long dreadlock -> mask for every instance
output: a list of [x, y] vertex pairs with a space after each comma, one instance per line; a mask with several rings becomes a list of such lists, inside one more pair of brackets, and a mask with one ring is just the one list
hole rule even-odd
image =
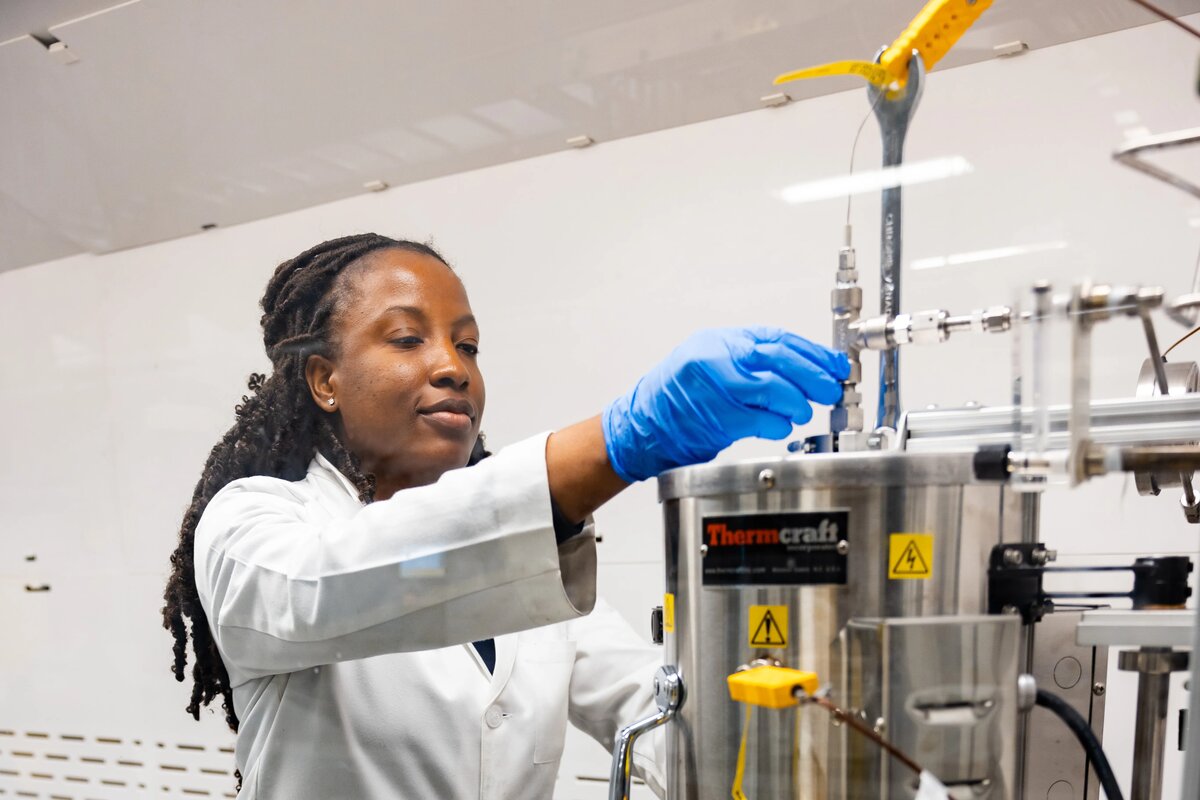
[[[337, 278], [367, 255], [378, 250], [396, 249], [423, 254], [447, 263], [435, 250], [423, 244], [365, 233], [324, 242], [277, 266], [262, 298], [264, 345], [273, 365], [272, 375], [251, 374], [248, 385], [251, 392], [235, 407], [236, 421], [211, 451], [182, 522], [178, 545], [171, 557], [172, 571], [164, 593], [163, 624], [174, 636], [174, 675], [179, 682], [184, 680], [189, 621], [194, 654], [192, 695], [186, 710], [197, 720], [201, 710], [220, 694], [228, 725], [237, 732], [238, 726], [228, 674], [213, 639], [196, 589], [193, 553], [194, 533], [202, 514], [213, 496], [230, 481], [263, 474], [288, 480], [301, 480], [318, 450], [356, 486], [362, 502], [371, 502], [375, 489], [374, 476], [363, 473], [358, 459], [344, 446], [328, 414], [315, 408], [304, 374], [308, 355], [319, 354], [332, 358], [337, 354], [331, 323], [349, 289]], [[486, 455], [480, 439], [471, 458], [472, 464]]]

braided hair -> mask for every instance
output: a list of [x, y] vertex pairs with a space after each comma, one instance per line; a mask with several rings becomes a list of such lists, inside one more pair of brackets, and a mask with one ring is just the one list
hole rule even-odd
[[[194, 661], [192, 669], [193, 688], [186, 710], [198, 720], [201, 708], [220, 695], [228, 724], [236, 733], [238, 726], [228, 674], [217, 649], [197, 593], [193, 555], [194, 534], [200, 518], [212, 497], [230, 481], [261, 474], [291, 481], [301, 479], [318, 450], [357, 488], [361, 502], [374, 500], [375, 477], [364, 473], [356, 456], [345, 447], [329, 414], [316, 408], [304, 374], [308, 355], [317, 354], [332, 358], [337, 352], [331, 323], [350, 290], [340, 276], [370, 253], [387, 249], [402, 250], [446, 261], [428, 245], [366, 233], [325, 241], [277, 267], [262, 297], [264, 344], [273, 368], [271, 375], [251, 374], [248, 385], [251, 392], [235, 407], [236, 421], [211, 451], [182, 522], [178, 544], [170, 559], [172, 571], [164, 592], [163, 625], [174, 637], [173, 672], [177, 681], [184, 681], [189, 619]], [[487, 455], [480, 437], [471, 456], [471, 464]]]

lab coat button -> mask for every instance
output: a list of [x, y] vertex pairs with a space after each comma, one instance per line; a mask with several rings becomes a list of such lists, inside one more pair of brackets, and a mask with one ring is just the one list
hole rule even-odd
[[486, 724], [491, 728], [498, 728], [503, 720], [503, 715], [499, 708], [492, 707], [487, 710], [485, 717]]

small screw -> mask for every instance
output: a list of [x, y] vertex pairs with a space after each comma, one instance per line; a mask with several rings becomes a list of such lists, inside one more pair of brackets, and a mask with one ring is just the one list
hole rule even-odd
[[1009, 565], [1019, 565], [1023, 563], [1024, 559], [1022, 552], [1020, 550], [1013, 548], [1009, 548], [1004, 551], [1003, 558], [1004, 562]]
[[1019, 614], [1019, 609], [1014, 605], [1004, 605], [1001, 610], [1001, 613], [1007, 615], [1015, 615]]
[[774, 471], [770, 469], [763, 469], [758, 476], [758, 482], [761, 487], [765, 489], [771, 489], [775, 486], [776, 480], [776, 476]]
[[881, 735], [885, 733], [887, 728], [886, 721], [883, 717], [876, 718], [873, 728], [874, 732]]
[[849, 542], [843, 539], [838, 542], [836, 546], [836, 551], [839, 555], [844, 556], [848, 554], [849, 548]]
[[702, 557], [706, 556], [708, 551], [708, 544], [700, 544], [700, 553]]
[[1105, 695], [1106, 690], [1106, 685], [1100, 682], [1093, 683], [1092, 692], [1097, 697]]

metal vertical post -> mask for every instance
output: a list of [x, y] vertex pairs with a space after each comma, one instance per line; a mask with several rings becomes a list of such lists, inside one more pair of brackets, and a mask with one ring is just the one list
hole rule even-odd
[[[898, 171], [903, 159], [903, 146], [909, 123], [921, 96], [925, 69], [921, 55], [914, 49], [908, 67], [908, 77], [904, 88], [893, 92], [886, 87], [871, 86], [868, 90], [881, 131], [885, 175], [891, 169], [895, 179], [882, 191], [880, 297], [880, 311], [889, 320], [899, 311], [902, 228], [902, 207], [901, 178]], [[900, 423], [901, 409], [899, 395], [899, 350], [893, 347], [880, 353], [880, 383], [876, 427], [897, 429]]]

